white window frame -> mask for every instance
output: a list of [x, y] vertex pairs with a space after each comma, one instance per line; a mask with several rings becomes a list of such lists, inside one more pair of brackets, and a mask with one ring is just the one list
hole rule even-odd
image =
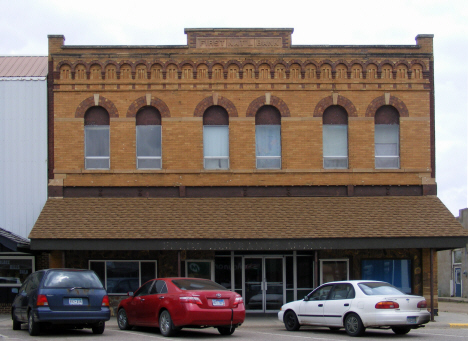
[[213, 282], [215, 279], [214, 275], [215, 277], [214, 271], [215, 273], [215, 267], [214, 260], [198, 259], [189, 259], [185, 260], [185, 277], [188, 277], [188, 263], [191, 262], [195, 262], [199, 263], [203, 262], [210, 263], [210, 278]]
[[[374, 149], [375, 165], [375, 169], [400, 169], [400, 125], [398, 124], [392, 125], [390, 126], [397, 126], [398, 130], [396, 138], [396, 143], [397, 155], [377, 155], [376, 149], [378, 144], [376, 141], [378, 135], [375, 128], [378, 126], [389, 126], [391, 125], [384, 124], [375, 124], [374, 133]], [[398, 164], [396, 167], [378, 167], [377, 164], [377, 160], [380, 159], [396, 159]]]
[[[229, 125], [204, 125], [203, 128], [203, 143], [204, 163], [204, 169], [211, 170], [226, 170], [230, 168], [230, 164], [229, 149], [230, 149], [229, 142]], [[205, 129], [208, 128], [208, 129], [211, 127], [223, 127], [227, 128], [228, 151], [228, 155], [226, 156], [206, 156], [205, 153]], [[227, 160], [227, 168], [207, 168], [206, 165], [206, 161], [208, 160]]]
[[[349, 154], [348, 125], [346, 124], [333, 125], [331, 124], [323, 124], [322, 129], [323, 137], [322, 135], [323, 151], [323, 168], [326, 169], [348, 169], [349, 167]], [[346, 155], [325, 155], [325, 142], [326, 144], [325, 137], [325, 131], [328, 126], [341, 126], [346, 127]], [[338, 159], [342, 159], [346, 160], [346, 165], [342, 167], [327, 167], [326, 164], [326, 160], [340, 160]]]
[[[84, 142], [85, 148], [84, 152], [85, 160], [85, 169], [93, 170], [94, 169], [106, 169], [106, 170], [110, 169], [110, 126], [108, 125], [85, 125], [84, 130]], [[92, 130], [99, 129], [103, 129], [105, 126], [109, 132], [109, 138], [108, 142], [109, 150], [109, 155], [107, 156], [87, 156], [87, 147], [88, 149], [87, 142], [87, 130], [91, 129]], [[107, 167], [97, 168], [88, 167], [87, 164], [87, 160], [107, 160]]]
[[[259, 124], [254, 127], [256, 128], [255, 135], [255, 141], [256, 161], [256, 169], [282, 169], [282, 143], [281, 128], [281, 124], [279, 125], [270, 125], [273, 126], [279, 126], [279, 146], [280, 152], [278, 157], [278, 155], [272, 156], [262, 156], [258, 155], [257, 151], [258, 141], [257, 127], [262, 126], [270, 126], [268, 125], [263, 125]], [[269, 168], [263, 167], [259, 167], [259, 160], [269, 160], [267, 159], [278, 160], [279, 160], [279, 167]]]
[[[151, 126], [159, 126], [160, 128], [160, 134], [161, 138], [160, 143], [161, 155], [159, 156], [138, 156], [138, 146], [139, 140], [138, 127], [141, 126], [149, 126], [147, 125], [136, 125], [135, 129], [136, 135], [136, 168], [139, 169], [145, 170], [158, 169], [162, 169], [162, 126], [160, 125], [148, 125]], [[139, 167], [139, 160], [160, 160], [160, 167], [148, 168]]]
[[[127, 260], [111, 259], [105, 260], [91, 259], [93, 260], [88, 260], [88, 269], [92, 270], [91, 267], [91, 263], [94, 262], [103, 262], [105, 267], [105, 274], [104, 272], [105, 279], [103, 284], [106, 289], [107, 287], [107, 262], [138, 262], [139, 268], [139, 288], [143, 283], [142, 284], [141, 273], [141, 263], [154, 263], [155, 267], [155, 278], [158, 278], [158, 265], [157, 260]], [[120, 296], [125, 295], [128, 293], [108, 293], [109, 295]]]

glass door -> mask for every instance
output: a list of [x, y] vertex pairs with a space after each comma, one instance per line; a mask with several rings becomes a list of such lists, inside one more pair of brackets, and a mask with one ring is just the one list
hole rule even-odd
[[284, 300], [284, 282], [283, 257], [244, 257], [244, 274], [245, 296], [244, 300], [246, 309], [251, 312], [263, 312], [278, 311], [283, 304]]

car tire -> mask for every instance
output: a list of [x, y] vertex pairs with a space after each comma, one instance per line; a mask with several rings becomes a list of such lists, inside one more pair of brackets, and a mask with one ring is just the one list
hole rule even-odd
[[169, 311], [165, 310], [160, 314], [159, 321], [159, 326], [161, 334], [166, 337], [169, 337], [174, 335], [176, 331], [173, 324]]
[[365, 328], [360, 318], [357, 314], [354, 313], [348, 314], [345, 319], [344, 326], [348, 335], [353, 336], [360, 336], [365, 332]]
[[128, 323], [128, 320], [126, 312], [122, 307], [118, 312], [117, 315], [117, 319], [118, 325], [121, 330], [128, 330], [132, 328]]
[[237, 327], [231, 326], [229, 327], [219, 327], [217, 328], [219, 333], [222, 335], [232, 335], [234, 332], [236, 328]]
[[30, 335], [31, 336], [35, 336], [39, 335], [40, 331], [40, 323], [35, 321], [34, 318], [34, 314], [31, 310], [28, 314], [28, 331]]
[[294, 311], [290, 310], [286, 312], [283, 318], [283, 321], [285, 325], [285, 328], [289, 331], [296, 331], [300, 329], [300, 325], [297, 317]]
[[398, 335], [403, 335], [409, 333], [409, 331], [412, 329], [408, 327], [393, 327], [391, 328], [394, 333]]
[[93, 334], [103, 334], [103, 333], [105, 329], [105, 323], [106, 322], [102, 321], [98, 323], [97, 323], [92, 326], [92, 330]]

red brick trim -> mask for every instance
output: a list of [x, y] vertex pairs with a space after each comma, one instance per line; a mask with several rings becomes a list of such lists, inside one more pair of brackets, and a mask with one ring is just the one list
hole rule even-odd
[[[387, 105], [385, 102], [385, 96], [383, 95], [381, 96], [376, 98], [371, 102], [367, 108], [365, 116], [368, 117], [375, 117], [375, 114], [377, 110], [378, 109], [382, 106]], [[407, 108], [403, 101], [398, 98], [394, 96], [390, 96], [389, 106], [390, 105], [396, 108], [399, 113], [400, 117], [409, 117], [409, 113]]]
[[[356, 117], [358, 116], [357, 111], [354, 105], [350, 100], [345, 97], [338, 95], [337, 103], [336, 105], [342, 106], [347, 112], [348, 116], [351, 117]], [[326, 109], [331, 106], [334, 105], [332, 96], [329, 96], [319, 101], [314, 110], [314, 112], [313, 116], [316, 117], [323, 117], [323, 114]]]
[[[75, 114], [75, 118], [84, 118], [84, 116], [87, 110], [92, 107], [95, 106], [94, 96], [91, 96], [81, 102], [77, 108]], [[115, 117], [113, 118], [119, 117], [118, 111], [114, 104], [109, 100], [102, 96], [99, 96], [99, 100], [98, 105], [106, 109], [110, 117]]]
[[[275, 96], [271, 96], [270, 99], [270, 103], [269, 105], [276, 107], [279, 111], [281, 115], [281, 117], [290, 117], [290, 112], [288, 107], [286, 103], [281, 99]], [[255, 117], [255, 116], [257, 112], [262, 106], [267, 105], [265, 100], [265, 96], [261, 96], [251, 102], [247, 110], [246, 115], [248, 117]]]
[[[137, 112], [142, 108], [142, 107], [147, 106], [147, 101], [146, 96], [142, 96], [134, 101], [129, 107], [127, 112], [126, 117], [136, 117]], [[171, 117], [169, 108], [168, 107], [165, 103], [165, 102], [160, 99], [153, 97], [151, 99], [150, 105], [154, 107], [160, 112], [161, 116], [162, 117], [166, 118]]]
[[[236, 108], [234, 104], [229, 100], [225, 97], [219, 96], [217, 105], [218, 105], [224, 108], [227, 112], [230, 118], [231, 117], [238, 117], [238, 113]], [[203, 117], [204, 112], [211, 106], [215, 105], [212, 96], [208, 97], [207, 97], [200, 102], [199, 103], [196, 107], [194, 111], [194, 117]]]

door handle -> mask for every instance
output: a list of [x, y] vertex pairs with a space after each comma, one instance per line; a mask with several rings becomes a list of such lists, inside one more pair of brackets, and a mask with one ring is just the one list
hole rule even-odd
[[142, 297], [141, 301], [145, 301], [144, 297], [143, 299]]
[[265, 284], [265, 291], [267, 291], [268, 285], [266, 281]]
[[318, 307], [323, 307], [323, 304], [319, 304]]
[[345, 303], [344, 306], [347, 306], [345, 307], [349, 306], [349, 303]]
[[159, 296], [159, 299], [164, 299], [164, 296]]

